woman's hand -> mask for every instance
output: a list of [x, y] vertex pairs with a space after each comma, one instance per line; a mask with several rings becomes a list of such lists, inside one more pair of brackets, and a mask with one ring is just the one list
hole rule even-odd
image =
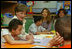
[[[60, 36], [58, 32], [56, 32], [56, 36], [50, 41], [48, 47], [52, 47], [53, 46], [57, 44], [61, 44], [64, 40], [63, 37]], [[51, 46], [49, 46], [49, 45], [50, 45]]]

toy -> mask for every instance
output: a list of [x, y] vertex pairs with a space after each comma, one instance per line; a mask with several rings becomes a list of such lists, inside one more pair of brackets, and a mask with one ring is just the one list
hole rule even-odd
[[28, 14], [33, 14], [32, 9], [33, 4], [34, 6], [34, 1], [27, 1], [27, 5], [30, 9], [30, 13], [29, 11]]

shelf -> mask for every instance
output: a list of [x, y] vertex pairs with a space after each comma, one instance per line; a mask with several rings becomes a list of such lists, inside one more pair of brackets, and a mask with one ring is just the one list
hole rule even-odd
[[17, 1], [1, 1], [1, 13], [3, 14], [8, 13], [12, 13], [13, 16], [15, 13], [15, 11], [14, 10], [17, 5]]
[[17, 3], [17, 1], [3, 1], [0, 3]]
[[9, 26], [1, 26], [1, 28], [4, 28]]
[[70, 16], [72, 15], [68, 15], [66, 16]]

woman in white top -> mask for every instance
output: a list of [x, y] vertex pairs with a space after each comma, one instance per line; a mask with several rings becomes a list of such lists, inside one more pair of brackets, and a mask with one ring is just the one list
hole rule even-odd
[[13, 19], [18, 19], [22, 21], [23, 23], [23, 25], [22, 30], [20, 35], [17, 35], [21, 38], [26, 39], [26, 37], [31, 36], [29, 35], [25, 32], [25, 26], [26, 20], [24, 19], [26, 16], [27, 9], [26, 5], [22, 4], [18, 4], [16, 8], [15, 9], [15, 15], [10, 21]]

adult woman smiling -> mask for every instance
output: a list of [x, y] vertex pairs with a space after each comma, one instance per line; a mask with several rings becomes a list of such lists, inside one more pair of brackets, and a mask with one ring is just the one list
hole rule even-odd
[[50, 11], [46, 8], [44, 8], [41, 12], [41, 13], [43, 17], [43, 21], [42, 26], [49, 31], [53, 30], [52, 29], [52, 27], [54, 27], [52, 19], [51, 21]]

